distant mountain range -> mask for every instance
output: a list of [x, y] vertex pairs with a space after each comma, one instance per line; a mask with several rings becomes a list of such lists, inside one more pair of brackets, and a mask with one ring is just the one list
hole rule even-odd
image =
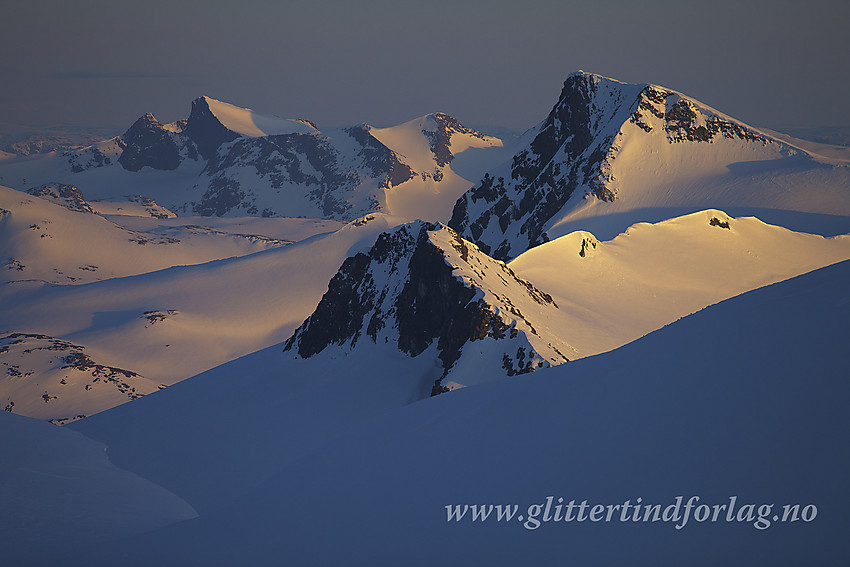
[[4, 160], [0, 169], [7, 185], [61, 182], [79, 187], [89, 198], [117, 198], [128, 184], [181, 215], [222, 216], [291, 216], [321, 217], [351, 220], [371, 212], [436, 214], [447, 221], [454, 201], [474, 182], [457, 175], [450, 166], [457, 154], [473, 149], [501, 148], [501, 141], [465, 127], [448, 115], [435, 113], [392, 128], [377, 129], [365, 124], [320, 132], [310, 120], [289, 120], [260, 114], [206, 97], [194, 100], [189, 118], [163, 125], [150, 113], [138, 119], [123, 135], [80, 149], [70, 149], [22, 160]]

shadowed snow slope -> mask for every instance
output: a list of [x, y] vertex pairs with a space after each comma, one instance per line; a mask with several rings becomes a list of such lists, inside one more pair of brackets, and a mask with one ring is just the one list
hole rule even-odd
[[[845, 450], [850, 388], [846, 378], [850, 309], [850, 262], [843, 262], [712, 306], [615, 351], [528, 375], [455, 391], [386, 414], [314, 450], [225, 508], [156, 532], [129, 552], [115, 547], [91, 564], [160, 565], [278, 564], [282, 558], [299, 565], [343, 565], [354, 559], [373, 565], [510, 565], [526, 563], [584, 565], [839, 565], [846, 556], [850, 495], [844, 486], [850, 471], [850, 457]], [[579, 521], [542, 522], [537, 530], [526, 529], [526, 515], [542, 521], [544, 512], [528, 506], [545, 503], [547, 495], [589, 505], [635, 503], [671, 505], [679, 495], [697, 504], [726, 505], [736, 496], [732, 522], [724, 508], [714, 523], [694, 511], [682, 529], [675, 529], [676, 521], [635, 522], [633, 509], [621, 523], [617, 509], [610, 521]], [[447, 521], [447, 504], [517, 504], [522, 520]], [[304, 430], [260, 427], [258, 437], [237, 437], [262, 443], [263, 437], [286, 443]], [[780, 522], [784, 504], [808, 507], [807, 520]], [[72, 424], [94, 434], [111, 431], [112, 422]], [[159, 393], [124, 408], [155, 401]]]
[[[0, 412], [0, 445], [2, 452], [0, 463], [0, 545], [4, 565], [41, 565], [39, 554], [50, 548], [63, 549], [91, 544], [95, 546], [118, 535], [138, 534], [160, 526], [194, 517], [195, 511], [179, 498], [135, 474], [117, 468], [109, 462], [103, 445], [74, 432], [34, 419]], [[64, 565], [78, 565], [64, 561]]]

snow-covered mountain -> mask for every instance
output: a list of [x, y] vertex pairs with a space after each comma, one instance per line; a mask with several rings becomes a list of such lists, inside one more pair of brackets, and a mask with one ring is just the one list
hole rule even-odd
[[92, 145], [112, 136], [117, 131], [107, 127], [76, 127], [68, 125], [61, 125], [43, 128], [5, 123], [0, 123], [0, 159], [57, 151], [61, 152], [72, 149], [76, 149]]
[[[652, 85], [629, 85], [582, 72], [568, 76], [558, 104], [541, 124], [507, 146], [438, 112], [389, 128], [318, 129], [311, 121], [280, 119], [201, 96], [187, 119], [165, 125], [146, 114], [121, 136], [85, 148], [0, 159], [0, 214], [0, 409], [0, 430], [21, 439], [5, 443], [0, 475], [8, 506], [0, 506], [0, 541], [4, 560], [18, 564], [68, 562], [89, 565], [277, 564], [284, 557], [298, 564], [346, 564], [353, 555], [371, 564], [550, 564], [572, 552], [579, 564], [673, 563], [691, 549], [707, 564], [721, 564], [726, 550], [773, 562], [832, 558], [846, 528], [846, 497], [833, 498], [847, 472], [847, 460], [834, 456], [846, 423], [845, 358], [850, 218], [850, 167], [843, 155], [747, 126], [675, 91]], [[678, 531], [666, 524], [540, 526], [445, 522], [447, 504], [537, 504], [564, 484], [579, 497], [614, 503], [632, 496], [665, 503], [684, 493], [725, 501], [732, 494], [771, 503], [818, 503], [818, 524], [777, 525], [764, 533], [743, 522]], [[37, 417], [76, 430], [51, 437], [23, 416]], [[139, 539], [138, 531], [167, 526]]]
[[[575, 230], [591, 230], [607, 240], [637, 221], [656, 221], [708, 208], [720, 208], [737, 215], [758, 213], [765, 220], [774, 223], [779, 211], [850, 216], [850, 163], [813, 154], [752, 128], [684, 95], [656, 85], [631, 85], [580, 71], [566, 78], [560, 97], [547, 118], [529, 133], [511, 160], [490, 172], [456, 203], [449, 226], [498, 260], [513, 258], [532, 247]], [[782, 220], [793, 223], [792, 215], [784, 214]], [[770, 218], [764, 218], [765, 210], [773, 210]]]
[[[189, 119], [165, 125], [146, 114], [122, 136], [70, 154], [5, 160], [4, 167], [38, 170], [48, 179], [70, 163], [75, 178], [92, 185], [95, 198], [75, 186], [56, 182], [33, 186], [34, 177], [27, 178], [27, 194], [0, 187], [0, 257], [4, 259], [0, 332], [7, 336], [37, 336], [71, 345], [102, 365], [140, 377], [136, 393], [145, 394], [290, 338], [289, 353], [309, 360], [355, 355], [367, 340], [394, 355], [416, 359], [414, 399], [454, 387], [521, 373], [611, 350], [711, 303], [848, 258], [846, 237], [827, 238], [797, 233], [714, 209], [682, 216], [673, 213], [705, 203], [731, 202], [740, 208], [755, 194], [764, 210], [810, 215], [818, 225], [827, 216], [814, 210], [841, 212], [848, 186], [834, 186], [848, 168], [761, 133], [675, 92], [650, 85], [629, 85], [579, 72], [567, 78], [561, 98], [548, 118], [519, 141], [519, 151], [504, 165], [513, 175], [490, 213], [464, 227], [466, 238], [433, 221], [448, 217], [449, 195], [472, 185], [451, 168], [470, 171], [510, 149], [443, 114], [429, 115], [392, 128], [361, 127], [321, 132], [309, 121], [279, 119], [204, 97], [195, 100]], [[331, 178], [330, 169], [303, 176], [311, 159], [348, 171], [385, 185], [378, 208], [400, 211], [401, 215], [372, 214], [347, 224], [293, 218], [184, 217], [188, 198], [216, 193], [195, 184], [202, 178], [234, 188], [248, 177], [295, 184], [294, 214], [312, 198], [299, 190]], [[33, 415], [62, 421], [111, 407], [125, 394], [70, 396], [60, 358], [37, 358], [8, 350], [5, 364], [46, 378], [2, 387], [4, 404]], [[497, 168], [456, 203], [454, 224], [466, 206], [491, 206], [479, 196], [500, 185]], [[799, 173], [807, 181], [791, 190], [765, 190], [760, 183], [787, 184]], [[516, 258], [507, 266], [487, 255], [489, 234], [500, 239], [493, 255]], [[524, 253], [535, 225], [544, 244]], [[732, 174], [734, 168], [763, 172], [763, 177]], [[659, 215], [661, 222], [620, 226], [627, 220], [650, 221]], [[356, 201], [369, 192], [337, 191]], [[585, 228], [559, 237], [559, 231], [574, 225]], [[215, 214], [249, 213], [238, 206]], [[97, 376], [86, 376], [80, 387], [91, 387]], [[781, 169], [788, 160], [806, 167]], [[552, 198], [566, 203], [556, 212]], [[653, 163], [657, 176], [644, 175]], [[426, 221], [405, 224], [418, 215]]]
[[[70, 321], [80, 336], [147, 376], [159, 378], [217, 362], [222, 365], [156, 393], [83, 421], [95, 424], [103, 420], [115, 461], [178, 493], [196, 507], [207, 508], [266, 477], [266, 466], [285, 464], [338, 430], [382, 412], [401, 408], [441, 390], [502, 379], [525, 380], [524, 370], [542, 371], [567, 357], [575, 360], [612, 349], [716, 302], [850, 257], [848, 236], [828, 238], [791, 232], [750, 218], [731, 218], [719, 211], [708, 211], [652, 225], [640, 223], [612, 241], [599, 241], [588, 233], [575, 233], [535, 248], [506, 265], [487, 257], [446, 227], [419, 222], [389, 229], [377, 219], [326, 236], [213, 267], [148, 276], [112, 287], [104, 282], [78, 294], [42, 292], [37, 302], [53, 319], [41, 315], [44, 327], [55, 328]], [[253, 437], [255, 428], [298, 431], [300, 436], [273, 444], [238, 444], [235, 439]], [[160, 313], [155, 322], [142, 320], [139, 315], [152, 297], [168, 298], [167, 305], [180, 306], [180, 314]], [[86, 330], [89, 312], [116, 310], [121, 305], [128, 313], [100, 329]], [[341, 243], [375, 224], [344, 262]], [[311, 274], [291, 274], [295, 265], [302, 271], [322, 257], [331, 258]], [[38, 319], [31, 310], [6, 311], [21, 321]], [[184, 446], [199, 446], [198, 435], [208, 436], [205, 450], [185, 452]], [[258, 272], [280, 285], [271, 290], [257, 279]], [[249, 355], [251, 345], [272, 346]], [[202, 430], [186, 426], [190, 422], [204, 423]], [[203, 418], [215, 407], [213, 423]], [[332, 279], [331, 265], [343, 265]], [[236, 305], [220, 306], [222, 296]], [[324, 295], [317, 287], [330, 280]], [[209, 319], [220, 323], [200, 328]], [[276, 342], [291, 334], [287, 345]]]
[[552, 295], [560, 308], [541, 328], [542, 333], [558, 336], [575, 350], [564, 353], [574, 360], [617, 348], [699, 309], [745, 292], [850, 258], [850, 234], [827, 237], [790, 231], [782, 227], [767, 224], [754, 217], [732, 217], [719, 210], [706, 210], [652, 224], [639, 222], [611, 240], [603, 240], [586, 231], [577, 231], [531, 249], [507, 264], [515, 273]]
[[473, 167], [463, 178], [452, 170], [451, 161], [466, 150], [501, 149], [501, 140], [471, 130], [444, 113], [431, 114], [395, 127], [379, 129], [366, 125], [320, 131], [310, 120], [293, 120], [264, 115], [207, 97], [194, 100], [188, 119], [162, 125], [151, 113], [139, 118], [123, 135], [83, 148], [28, 158], [5, 159], [0, 164], [0, 182], [20, 189], [55, 181], [77, 186], [91, 199], [114, 199], [128, 192], [151, 198], [181, 215], [322, 217], [349, 220], [378, 211], [415, 218], [424, 217], [447, 221], [454, 203], [483, 171]]
[[427, 349], [438, 358], [442, 371], [433, 388], [434, 393], [449, 389], [448, 384], [475, 382], [463, 364], [456, 380], [454, 367], [466, 351], [480, 351], [480, 355], [473, 355], [478, 373], [489, 376], [521, 374], [567, 361], [562, 352], [567, 346], [555, 335], [543, 336], [534, 328], [545, 323], [558, 308], [550, 296], [514, 274], [509, 267], [490, 258], [445, 226], [418, 221], [381, 234], [370, 251], [347, 258], [329, 284], [328, 289], [314, 312], [287, 342], [286, 348], [307, 359], [333, 345], [341, 345], [346, 350], [354, 349], [359, 341], [389, 344], [411, 357], [422, 355]]
[[164, 387], [130, 370], [102, 364], [87, 354], [84, 346], [45, 335], [26, 333], [10, 333], [0, 337], [0, 369], [5, 374], [0, 384], [0, 399], [6, 412], [48, 420], [60, 425], [135, 399]]

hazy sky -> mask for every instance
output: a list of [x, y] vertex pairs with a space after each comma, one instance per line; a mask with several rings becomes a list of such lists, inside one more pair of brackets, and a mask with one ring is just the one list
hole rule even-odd
[[0, 22], [0, 122], [33, 125], [71, 124], [114, 125], [121, 131], [142, 114], [152, 111], [162, 122], [187, 117], [192, 99], [203, 94], [281, 117], [310, 118], [321, 127], [361, 123], [389, 125], [441, 110], [470, 125], [496, 124], [521, 129], [541, 121], [556, 100], [565, 76], [580, 68], [628, 82], [651, 82], [679, 90], [748, 123], [775, 128], [850, 124], [850, 1], [819, 1], [586, 1], [526, 0], [521, 1], [433, 0], [427, 2], [318, 0], [304, 1], [134, 1], [4, 0]]

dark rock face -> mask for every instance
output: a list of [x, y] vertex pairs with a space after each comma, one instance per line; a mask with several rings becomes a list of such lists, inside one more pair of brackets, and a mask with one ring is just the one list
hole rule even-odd
[[446, 262], [443, 252], [427, 240], [427, 227], [423, 227], [410, 259], [407, 281], [397, 298], [395, 306], [398, 331], [398, 343], [400, 350], [412, 356], [420, 355], [436, 340], [445, 375], [457, 360], [465, 343], [487, 337], [504, 338], [509, 328], [483, 300], [472, 301], [477, 290], [465, 286], [453, 276], [453, 270]]
[[[378, 332], [386, 326], [385, 318], [391, 317], [393, 313], [382, 313], [377, 310], [386, 299], [391, 289], [378, 290], [375, 281], [375, 264], [383, 264], [388, 272], [399, 272], [399, 264], [404, 263], [412, 254], [427, 227], [423, 226], [419, 234], [407, 227], [381, 234], [368, 254], [360, 253], [346, 259], [336, 275], [330, 281], [328, 289], [313, 314], [299, 328], [287, 342], [285, 351], [296, 347], [299, 355], [307, 359], [333, 344], [340, 345], [347, 343], [354, 347], [364, 331], [375, 341]], [[368, 314], [373, 316], [366, 320]]]
[[85, 199], [81, 191], [76, 186], [64, 184], [54, 182], [33, 188], [27, 190], [27, 193], [35, 196], [52, 200], [69, 209], [82, 212], [94, 213], [94, 211]]
[[[496, 308], [483, 299], [480, 288], [463, 281], [449, 262], [445, 251], [429, 237], [429, 231], [450, 231], [450, 244], [465, 263], [481, 265], [466, 242], [447, 228], [419, 221], [382, 234], [368, 253], [360, 253], [347, 259], [332, 280], [316, 310], [287, 341], [285, 350], [294, 350], [304, 359], [315, 355], [332, 345], [346, 345], [353, 349], [364, 335], [374, 342], [393, 340], [401, 351], [412, 357], [419, 356], [434, 344], [444, 372], [435, 386], [435, 392], [443, 391], [439, 383], [460, 358], [464, 347], [468, 342], [484, 339], [517, 339], [519, 334], [515, 322], [504, 320]], [[520, 282], [519, 293], [528, 295], [538, 303], [557, 309], [551, 297], [518, 278], [504, 265], [500, 263], [501, 281]], [[518, 364], [527, 371], [550, 365], [524, 341], [521, 365], [511, 354], [506, 354], [511, 366], [503, 366], [506, 372], [521, 373], [513, 365]], [[532, 333], [537, 333], [507, 296], [501, 297], [502, 309], [510, 312], [528, 325]], [[478, 250], [475, 255], [483, 256]]]
[[594, 239], [586, 238], [582, 238], [581, 248], [579, 252], [579, 256], [583, 258], [587, 256], [588, 252], [593, 248], [595, 249], [598, 243]]
[[485, 136], [479, 132], [470, 128], [465, 127], [452, 117], [444, 113], [436, 113], [431, 116], [437, 124], [437, 131], [431, 131], [423, 130], [423, 134], [428, 138], [431, 151], [434, 154], [436, 163], [440, 167], [444, 167], [450, 163], [454, 158], [450, 148], [452, 135], [456, 133], [469, 135], [484, 140]]
[[731, 229], [728, 221], [722, 221], [716, 217], [712, 217], [709, 222], [709, 225], [721, 228], [727, 229]]
[[240, 184], [236, 181], [224, 178], [210, 180], [206, 191], [199, 202], [194, 205], [193, 210], [194, 213], [201, 216], [222, 216], [234, 209], [241, 206], [248, 206], [251, 204], [243, 200], [246, 198], [246, 193], [241, 190]]
[[[237, 176], [247, 168], [256, 178], [275, 192], [295, 192], [296, 196], [315, 204], [323, 217], [334, 218], [355, 218], [375, 210], [379, 204], [373, 200], [366, 205], [354, 205], [350, 199], [357, 189], [371, 179], [376, 180], [376, 188], [390, 188], [414, 177], [413, 169], [399, 160], [398, 156], [369, 133], [369, 127], [365, 125], [344, 130], [359, 146], [354, 153], [343, 154], [335, 140], [324, 135], [295, 133], [252, 138], [240, 137], [222, 146], [209, 161], [203, 172], [210, 177], [207, 191], [193, 207], [194, 214], [220, 216], [234, 210], [242, 210], [249, 214], [258, 214], [257, 194], [243, 186]], [[349, 148], [349, 142], [345, 141], [342, 146]], [[267, 208], [263, 213], [274, 214]]]
[[652, 131], [652, 126], [647, 123], [647, 118], [645, 113], [649, 113], [653, 115], [658, 119], [665, 120], [665, 115], [664, 106], [670, 93], [663, 89], [650, 85], [645, 88], [641, 93], [640, 99], [637, 108], [630, 117], [630, 121], [635, 124], [648, 133]]
[[648, 133], [653, 130], [647, 112], [663, 122], [669, 143], [686, 142], [710, 142], [719, 135], [731, 139], [739, 139], [751, 142], [769, 143], [770, 140], [739, 123], [727, 120], [719, 116], [704, 113], [692, 102], [670, 91], [651, 85], [643, 89], [640, 95], [638, 107], [629, 120]]
[[399, 185], [413, 178], [415, 173], [409, 166], [399, 161], [398, 156], [370, 134], [371, 127], [364, 124], [364, 126], [348, 128], [344, 131], [357, 141], [361, 147], [358, 154], [362, 161], [362, 166], [368, 169], [372, 177], [376, 178], [386, 176], [384, 182], [380, 185], [388, 188]]
[[226, 128], [211, 111], [205, 97], [200, 97], [192, 102], [191, 112], [183, 131], [194, 143], [203, 158], [207, 160], [213, 159], [217, 150], [222, 144], [237, 139], [239, 135]]
[[221, 216], [233, 208], [239, 207], [248, 209], [253, 206], [255, 199], [241, 188], [239, 181], [231, 178], [233, 172], [249, 166], [258, 178], [267, 182], [272, 189], [279, 190], [287, 186], [298, 185], [305, 190], [307, 198], [319, 205], [324, 216], [343, 216], [348, 207], [339, 191], [343, 188], [352, 189], [361, 181], [355, 172], [339, 170], [337, 152], [323, 139], [315, 135], [294, 133], [256, 138], [240, 138], [228, 145], [221, 155], [210, 160], [204, 172], [211, 176], [209, 188], [195, 209], [196, 214]]
[[670, 107], [666, 115], [668, 139], [672, 142], [688, 141], [711, 142], [718, 134], [726, 138], [736, 138], [752, 142], [769, 143], [768, 139], [738, 123], [725, 120], [720, 117], [711, 115], [707, 116], [703, 115], [705, 124], [698, 124], [698, 118], [701, 113], [695, 105], [689, 101], [682, 99]]
[[125, 170], [132, 171], [137, 171], [146, 166], [160, 170], [174, 170], [180, 165], [181, 159], [179, 149], [173, 138], [173, 134], [165, 129], [150, 112], [137, 120], [123, 136], [126, 146], [118, 161]]
[[[483, 180], [460, 198], [455, 205], [449, 226], [474, 242], [497, 259], [506, 260], [547, 240], [544, 231], [545, 225], [566, 203], [579, 186], [602, 187], [600, 166], [607, 156], [615, 135], [605, 128], [619, 113], [626, 101], [622, 93], [609, 92], [599, 95], [600, 85], [593, 75], [573, 74], [565, 81], [559, 100], [546, 119], [538, 128], [538, 134], [529, 145], [514, 156], [507, 176], [485, 176]], [[488, 227], [502, 237], [481, 238]], [[599, 198], [610, 199], [614, 197], [599, 190]], [[604, 98], [605, 108], [600, 112], [600, 98]]]

